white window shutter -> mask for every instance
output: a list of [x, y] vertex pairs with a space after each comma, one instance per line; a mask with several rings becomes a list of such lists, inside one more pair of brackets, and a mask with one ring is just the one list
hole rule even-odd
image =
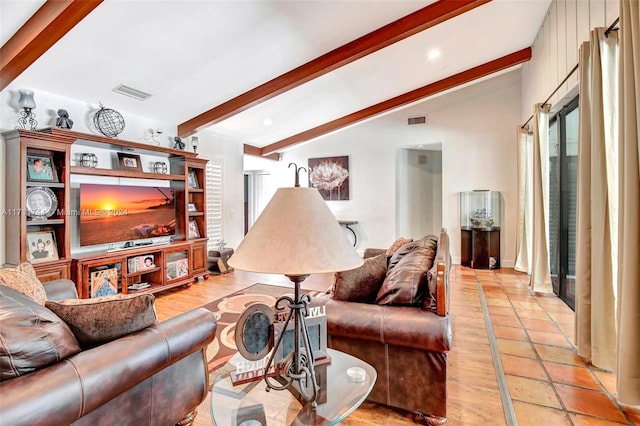
[[209, 250], [217, 249], [218, 242], [223, 239], [223, 174], [224, 160], [221, 158], [214, 158], [209, 160], [206, 169], [206, 187], [208, 193], [206, 199], [207, 226], [208, 246]]

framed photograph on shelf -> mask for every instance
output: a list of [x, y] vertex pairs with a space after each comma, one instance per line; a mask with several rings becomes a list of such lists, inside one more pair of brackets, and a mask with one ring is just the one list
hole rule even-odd
[[27, 166], [27, 181], [34, 182], [58, 182], [58, 178], [52, 155], [47, 155], [43, 154], [37, 155], [28, 155], [26, 156]]
[[26, 195], [25, 212], [28, 217], [34, 220], [44, 220], [55, 214], [58, 206], [58, 201], [54, 192], [47, 187], [37, 186], [28, 188], [27, 187]]
[[196, 172], [195, 170], [189, 170], [188, 175], [188, 182], [189, 188], [195, 189], [199, 189], [199, 184]]
[[171, 280], [177, 278], [177, 261], [175, 261], [167, 263], [166, 267], [166, 271], [167, 279]]
[[107, 269], [97, 270], [90, 273], [90, 292], [91, 298], [113, 295], [118, 293], [118, 268], [109, 268]]
[[188, 234], [190, 239], [196, 238], [200, 238], [201, 236], [199, 232], [199, 230], [197, 222], [195, 219], [190, 219], [189, 222], [189, 230]]
[[176, 261], [176, 277], [183, 277], [188, 275], [189, 273], [189, 262], [188, 258], [184, 258]]
[[123, 170], [136, 170], [141, 172], [143, 171], [140, 156], [136, 154], [122, 153], [117, 153], [119, 159], [120, 169]]
[[196, 212], [197, 210], [195, 203], [188, 203], [188, 211], [192, 212]]
[[32, 263], [37, 263], [50, 261], [59, 259], [57, 247], [55, 239], [55, 235], [53, 231], [42, 231], [40, 232], [35, 232], [27, 233], [27, 243], [28, 247], [27, 252], [27, 260]]

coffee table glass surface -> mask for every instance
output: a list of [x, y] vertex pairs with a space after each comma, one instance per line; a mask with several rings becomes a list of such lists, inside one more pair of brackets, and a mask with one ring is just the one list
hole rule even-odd
[[[331, 362], [315, 366], [320, 390], [315, 411], [310, 403], [300, 403], [289, 390], [274, 390], [266, 391], [266, 385], [263, 378], [234, 386], [228, 373], [218, 377], [211, 390], [211, 416], [216, 426], [244, 426], [335, 425], [352, 413], [366, 398], [371, 391], [377, 377], [375, 369], [363, 361], [350, 355], [335, 350], [327, 349]], [[352, 367], [360, 367], [366, 374], [363, 382], [351, 381], [346, 371]]]

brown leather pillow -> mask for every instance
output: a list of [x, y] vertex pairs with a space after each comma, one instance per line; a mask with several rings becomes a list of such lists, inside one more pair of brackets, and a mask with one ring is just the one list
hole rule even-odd
[[154, 304], [155, 296], [145, 293], [126, 295], [121, 294], [90, 299], [68, 299], [55, 302], [47, 301], [46, 306], [62, 318], [70, 327], [81, 346], [85, 349], [104, 343], [145, 328], [155, 323], [157, 319]]
[[373, 303], [383, 280], [386, 274], [386, 263], [387, 257], [385, 253], [373, 257], [365, 259], [363, 265], [353, 270], [338, 272], [335, 275], [333, 290], [333, 298], [337, 300], [366, 303]]
[[376, 298], [376, 303], [380, 305], [390, 305], [413, 306], [420, 305], [429, 291], [428, 286], [428, 273], [432, 266], [435, 258], [437, 247], [437, 237], [429, 235], [422, 239], [403, 245], [390, 259], [386, 276]]
[[81, 351], [80, 346], [70, 329], [61, 319], [48, 309], [34, 301], [20, 292], [6, 286], [0, 285], [0, 381], [11, 379], [34, 371], [56, 363]]

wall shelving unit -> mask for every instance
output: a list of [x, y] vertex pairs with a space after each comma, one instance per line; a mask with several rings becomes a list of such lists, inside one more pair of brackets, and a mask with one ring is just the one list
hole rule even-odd
[[[207, 160], [198, 158], [196, 153], [61, 129], [48, 128], [37, 131], [16, 130], [3, 133], [8, 161], [5, 173], [5, 209], [4, 213], [6, 234], [5, 242], [6, 264], [16, 265], [30, 259], [29, 250], [35, 249], [30, 246], [28, 236], [40, 232], [53, 232], [57, 259], [31, 259], [40, 280], [44, 282], [60, 278], [74, 279], [80, 297], [90, 297], [92, 272], [113, 267], [118, 271], [117, 291], [124, 293], [135, 291], [155, 292], [181, 285], [188, 285], [200, 278], [208, 278], [209, 272], [207, 268], [206, 185], [205, 172]], [[73, 224], [70, 212], [72, 175], [94, 176], [98, 182], [101, 177], [166, 180], [174, 190], [176, 209], [176, 230], [173, 242], [161, 245], [135, 247], [113, 252], [101, 251], [78, 255], [72, 251], [70, 235]], [[169, 174], [104, 167], [92, 168], [72, 165], [71, 146], [79, 146], [88, 151], [93, 147], [109, 151], [115, 157], [119, 151], [164, 158], [169, 164]], [[25, 214], [28, 189], [39, 187], [52, 191], [57, 199], [57, 208], [48, 218], [37, 220]], [[33, 181], [28, 178], [27, 158], [35, 156], [51, 158], [56, 176], [55, 182]], [[130, 270], [129, 259], [138, 256], [154, 256], [154, 267], [147, 270]], [[149, 287], [139, 290], [130, 290], [131, 286], [142, 282], [150, 283]], [[189, 178], [197, 178], [196, 188], [189, 185]], [[197, 234], [189, 233], [190, 223], [197, 228]], [[179, 275], [173, 271], [178, 265], [180, 269]]]

